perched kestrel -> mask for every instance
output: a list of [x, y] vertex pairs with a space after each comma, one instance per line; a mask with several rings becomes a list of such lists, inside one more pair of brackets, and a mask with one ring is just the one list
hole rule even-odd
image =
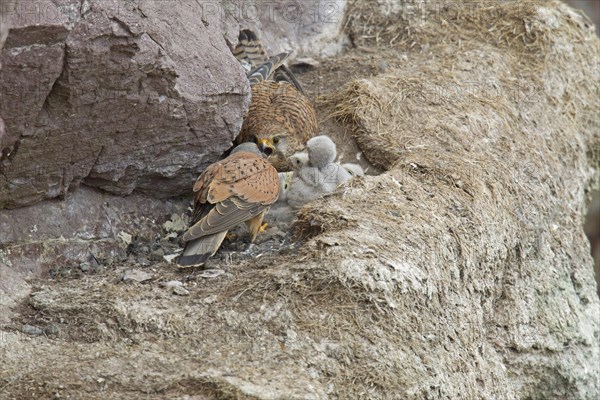
[[282, 53], [266, 60], [266, 53], [254, 33], [248, 30], [241, 30], [239, 44], [233, 52], [240, 61], [250, 65], [255, 68], [248, 74], [251, 86], [252, 96], [249, 109], [244, 118], [242, 129], [235, 143], [254, 142], [278, 171], [290, 171], [290, 166], [287, 158], [302, 148], [304, 143], [319, 132], [315, 110], [310, 100], [305, 96], [302, 88], [292, 73], [283, 64], [290, 53]]
[[251, 235], [251, 241], [254, 241], [261, 228], [263, 218], [270, 206], [278, 199], [280, 187], [280, 178], [275, 168], [265, 159], [254, 143], [243, 143], [235, 148], [228, 157], [209, 166], [199, 177], [193, 187], [195, 195], [195, 207], [192, 225], [183, 236], [186, 246], [178, 264], [182, 266], [202, 265], [218, 250], [228, 231], [244, 221], [247, 225]]

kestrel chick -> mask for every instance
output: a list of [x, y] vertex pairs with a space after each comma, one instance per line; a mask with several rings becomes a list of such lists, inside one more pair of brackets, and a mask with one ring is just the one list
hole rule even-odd
[[[318, 127], [316, 115], [312, 102], [304, 95], [303, 89], [289, 69], [283, 63], [291, 53], [283, 53], [265, 60], [248, 74], [252, 93], [251, 103], [244, 119], [242, 128], [235, 143], [254, 142], [278, 171], [289, 171], [291, 167], [287, 158], [302, 148], [302, 144], [318, 133]], [[234, 52], [237, 58], [256, 65], [260, 55], [267, 56], [254, 32], [246, 30], [241, 30], [239, 43]]]
[[352, 178], [348, 171], [340, 166], [339, 164], [334, 162], [337, 155], [336, 145], [328, 136], [322, 135], [313, 138], [308, 141], [306, 145], [308, 156], [308, 165], [318, 169], [320, 173], [320, 190], [325, 193], [331, 193], [341, 184]]
[[346, 163], [341, 165], [343, 166], [342, 167], [346, 169], [352, 176], [353, 177], [364, 177], [364, 171], [360, 165], [353, 163]]
[[337, 155], [335, 143], [328, 136], [322, 135], [311, 138], [306, 144], [306, 152], [299, 152], [290, 157], [290, 161], [294, 165], [296, 170], [289, 189], [286, 194], [287, 203], [293, 207], [299, 207], [320, 197], [334, 192], [338, 186], [352, 179], [354, 175], [364, 174], [361, 167], [356, 164], [347, 164], [343, 166], [334, 161]]
[[308, 161], [310, 166], [322, 169], [327, 165], [334, 162], [337, 154], [335, 143], [327, 136], [321, 135], [312, 138], [306, 142], [306, 146], [308, 157]]
[[228, 157], [209, 166], [199, 177], [193, 187], [195, 195], [195, 207], [192, 225], [182, 238], [186, 243], [184, 251], [179, 261], [180, 266], [189, 266], [202, 265], [218, 250], [228, 231], [244, 221], [248, 227], [253, 241], [257, 237], [264, 215], [278, 198], [280, 190], [280, 179], [276, 170], [262, 155], [254, 143], [243, 143], [235, 148]]
[[[295, 166], [296, 170], [286, 197], [289, 205], [293, 207], [299, 207], [324, 195], [333, 192], [336, 187], [335, 169], [330, 167], [336, 166], [332, 162], [336, 156], [336, 147], [332, 140], [326, 136], [318, 136], [309, 140], [306, 144], [306, 151], [297, 153], [290, 157], [290, 161]], [[328, 174], [334, 174], [329, 177]]]
[[305, 166], [298, 173], [294, 173], [289, 190], [287, 191], [285, 199], [290, 207], [298, 208], [311, 201], [313, 201], [326, 194], [322, 186], [318, 185], [318, 181], [322, 180], [320, 174], [316, 168]]
[[287, 195], [290, 189], [292, 180], [293, 178], [293, 172], [280, 172], [279, 174], [278, 172], [280, 188], [279, 193], [278, 202], [284, 201], [287, 199]]
[[289, 159], [291, 166], [294, 170], [298, 170], [299, 169], [303, 166], [308, 164], [308, 153], [304, 151], [293, 154]]

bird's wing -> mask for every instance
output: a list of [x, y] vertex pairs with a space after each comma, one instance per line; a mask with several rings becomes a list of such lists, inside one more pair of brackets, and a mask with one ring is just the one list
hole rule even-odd
[[195, 240], [189, 241], [186, 244], [182, 255], [178, 261], [178, 264], [182, 267], [198, 265], [203, 265], [210, 257], [216, 253], [226, 236], [227, 231], [223, 231], [215, 234], [201, 237]]
[[269, 79], [278, 83], [283, 82], [291, 84], [302, 94], [305, 95], [303, 87], [297, 79], [295, 75], [284, 63], [291, 53], [289, 52], [284, 52], [270, 58], [265, 62], [254, 69], [247, 75], [251, 85], [253, 85]]
[[[193, 190], [196, 195], [196, 200], [203, 203], [209, 201], [212, 203], [218, 202], [220, 198], [227, 198], [226, 193], [229, 193], [228, 188], [225, 184], [232, 184], [238, 181], [250, 178], [268, 168], [269, 164], [263, 159], [252, 153], [246, 152], [239, 152], [233, 154], [222, 160], [212, 164], [201, 174], [193, 186]], [[213, 200], [208, 200], [210, 195]]]
[[262, 43], [254, 31], [247, 29], [241, 29], [238, 38], [238, 43], [233, 52], [234, 56], [244, 65], [249, 65], [251, 71], [247, 74], [251, 84], [254, 84], [264, 80], [271, 79], [277, 82], [285, 81], [293, 84], [300, 92], [304, 94], [303, 87], [289, 68], [283, 64], [290, 54], [289, 52], [281, 53], [276, 56], [269, 58], [265, 49]]
[[251, 153], [242, 152], [234, 154], [219, 162], [212, 165], [211, 171], [206, 171], [207, 177], [200, 176], [193, 189], [197, 192], [196, 199], [197, 206], [203, 204], [209, 204], [214, 205], [185, 233], [183, 240], [187, 241], [233, 228], [237, 225], [261, 213], [277, 200], [279, 193], [279, 180], [278, 173], [269, 162]]
[[287, 52], [284, 52], [270, 58], [266, 61], [251, 71], [247, 75], [251, 85], [254, 85], [260, 82], [267, 80], [271, 77], [272, 73], [282, 66], [285, 61], [291, 53]]
[[264, 211], [269, 206], [258, 203], [253, 203], [233, 198], [216, 204], [208, 213], [207, 215], [187, 230], [183, 237], [183, 241], [190, 241], [201, 237], [228, 230], [247, 220], [252, 218]]
[[277, 82], [286, 82], [294, 85], [295, 87], [301, 94], [306, 95], [302, 85], [297, 79], [294, 73], [283, 63], [273, 74], [273, 80]]

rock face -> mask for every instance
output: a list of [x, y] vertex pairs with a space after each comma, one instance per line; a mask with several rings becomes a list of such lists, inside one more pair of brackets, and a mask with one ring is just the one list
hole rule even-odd
[[[307, 230], [316, 230], [340, 243], [326, 251], [331, 273], [356, 296], [362, 293], [391, 308], [389, 326], [378, 331], [375, 347], [363, 342], [361, 354], [381, 355], [386, 366], [404, 360], [378, 375], [390, 388], [396, 381], [398, 398], [593, 399], [600, 395], [600, 308], [593, 275], [593, 262], [583, 228], [591, 187], [598, 182], [600, 145], [598, 119], [600, 70], [598, 65], [599, 41], [587, 19], [560, 2], [476, 4], [476, 12], [458, 13], [456, 9], [422, 9], [406, 2], [400, 9], [377, 13], [367, 2], [356, 2], [349, 28], [362, 47], [384, 43], [387, 50], [398, 48], [407, 58], [377, 77], [356, 80], [326, 100], [337, 118], [352, 130], [367, 159], [388, 172], [347, 190], [344, 197], [303, 210]], [[343, 223], [333, 218], [343, 210], [356, 210], [369, 201], [376, 204], [355, 215], [344, 212]], [[394, 32], [414, 32], [396, 37]]]
[[59, 2], [46, 1], [21, 2], [12, 18], [13, 27], [2, 53], [3, 69], [0, 78], [0, 90], [3, 100], [0, 112], [4, 117], [7, 133], [0, 138], [2, 174], [0, 178], [0, 208], [15, 207], [66, 194], [69, 189], [82, 183], [118, 194], [128, 194], [135, 190], [150, 192], [156, 197], [170, 197], [189, 191], [190, 183], [207, 164], [215, 161], [238, 133], [249, 98], [247, 82], [242, 69], [230, 52], [224, 37], [234, 40], [236, 32], [227, 30], [223, 19], [207, 19], [198, 2], [180, 2], [164, 7], [164, 2], [140, 1], [134, 3], [64, 0]]
[[[206, 165], [217, 160], [238, 133], [249, 99], [249, 90], [243, 70], [228, 48], [236, 44], [240, 24], [248, 28], [248, 14], [235, 11], [228, 2], [108, 1], [51, 0], [20, 1], [1, 0], [0, 40], [8, 39], [0, 58], [5, 68], [0, 72], [0, 112], [7, 124], [0, 121], [0, 258], [13, 269], [11, 276], [44, 275], [57, 263], [72, 264], [83, 262], [93, 254], [99, 257], [113, 257], [118, 250], [117, 227], [135, 234], [148, 228], [149, 224], [185, 207], [189, 199], [168, 202], [163, 199], [190, 193], [193, 182]], [[284, 44], [286, 48], [299, 46], [300, 36], [291, 41], [278, 24], [283, 18], [282, 11], [277, 11], [278, 19], [272, 20], [263, 15], [264, 24], [254, 26], [267, 41]], [[305, 44], [316, 38], [322, 42], [310, 49], [316, 52], [330, 44], [325, 38], [338, 34], [341, 15], [336, 29], [314, 23], [302, 30], [301, 41]], [[108, 221], [105, 204], [118, 204], [123, 213], [111, 212]], [[13, 297], [22, 292], [7, 293], [0, 289], [0, 297]], [[285, 25], [295, 32], [300, 29], [293, 20]], [[128, 195], [135, 190], [136, 196], [110, 198], [109, 194]], [[77, 189], [81, 185], [102, 190]], [[279, 2], [277, 10], [288, 3]], [[13, 26], [8, 36], [9, 21]]]
[[328, 57], [338, 54], [349, 41], [343, 29], [343, 24], [348, 1], [344, 0], [318, 1], [314, 2], [301, 1], [275, 0], [260, 2], [224, 2], [220, 5], [207, 3], [205, 10], [212, 14], [235, 16], [242, 28], [250, 28], [260, 33], [260, 38], [271, 54], [275, 54], [284, 51], [293, 51], [290, 59], [293, 63], [295, 59], [307, 57]]
[[[16, 0], [3, 0], [0, 3], [0, 50], [2, 50], [4, 44], [9, 32], [10, 24], [10, 16], [14, 13], [14, 9], [16, 5]], [[1, 145], [2, 139], [6, 134], [4, 122], [0, 115], [0, 150], [3, 146]], [[0, 71], [2, 66], [0, 61]]]
[[249, 100], [248, 86], [241, 67], [232, 56], [227, 45], [236, 45], [238, 26], [256, 29], [271, 52], [293, 49], [295, 56], [332, 55], [339, 51], [344, 40], [341, 27], [346, 1], [340, 0], [311, 6], [281, 1], [254, 6], [241, 2], [180, 2], [175, 5], [161, 1], [116, 2], [65, 0], [22, 1], [13, 12], [6, 12], [14, 23], [1, 57], [4, 67], [0, 76], [1, 114], [7, 127], [0, 137], [1, 160], [0, 191], [0, 208], [12, 208], [35, 203], [46, 198], [64, 197], [68, 191], [82, 183], [121, 195], [137, 190], [155, 197], [171, 197], [187, 192], [194, 177], [225, 150], [237, 134]]
[[[18, 304], [8, 322], [0, 325], [0, 386], [9, 398], [154, 398], [317, 399], [597, 399], [600, 395], [600, 303], [595, 291], [590, 250], [582, 229], [590, 185], [598, 179], [598, 40], [587, 20], [559, 1], [477, 3], [477, 13], [456, 12], [456, 7], [420, 11], [421, 2], [356, 1], [349, 4], [346, 31], [358, 48], [331, 63], [339, 68], [319, 71], [332, 90], [324, 104], [360, 146], [364, 156], [385, 172], [352, 182], [333, 195], [304, 207], [298, 217], [298, 238], [283, 253], [262, 252], [256, 258], [224, 259], [210, 271], [179, 270], [160, 261], [146, 267], [119, 262], [96, 274], [40, 280], [25, 302], [0, 298], [0, 306]], [[13, 215], [27, 225], [2, 231], [4, 241], [35, 241], [61, 233], [85, 243], [92, 230], [99, 242], [138, 222], [140, 235], [152, 235], [153, 219], [143, 220], [139, 211], [147, 196], [135, 193], [115, 203], [112, 196], [83, 187], [65, 202], [53, 201], [4, 213], [3, 228]], [[379, 58], [370, 72], [340, 88], [334, 78], [357, 63], [370, 63], [376, 46], [387, 67], [379, 68]], [[0, 280], [0, 290], [29, 291], [7, 274], [7, 284]], [[178, 204], [147, 203], [148, 214], [158, 214]], [[58, 214], [79, 220], [61, 227]], [[10, 253], [30, 253], [25, 246], [14, 246]], [[181, 282], [178, 296], [173, 293], [172, 281]], [[0, 263], [11, 257], [0, 251]]]

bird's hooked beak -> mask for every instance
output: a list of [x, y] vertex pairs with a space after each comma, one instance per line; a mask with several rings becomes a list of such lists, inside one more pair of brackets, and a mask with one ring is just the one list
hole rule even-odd
[[270, 139], [266, 139], [266, 138], [258, 141], [257, 145], [260, 151], [265, 154], [267, 158], [271, 156], [275, 151], [275, 146], [272, 140]]

